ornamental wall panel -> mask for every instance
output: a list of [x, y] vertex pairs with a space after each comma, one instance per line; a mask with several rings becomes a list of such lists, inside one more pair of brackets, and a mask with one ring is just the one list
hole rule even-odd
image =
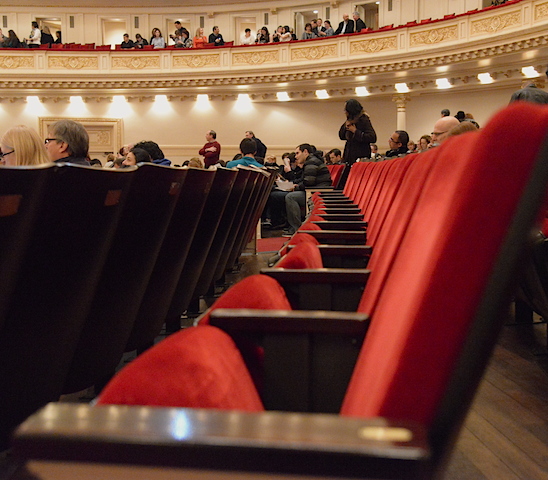
[[56, 69], [77, 70], [85, 69], [90, 70], [97, 70], [99, 67], [97, 56], [85, 56], [66, 55], [62, 56], [52, 56], [48, 57], [48, 68]]
[[35, 58], [30, 56], [21, 56], [8, 55], [0, 57], [0, 68], [4, 69], [35, 68]]
[[302, 48], [291, 48], [291, 61], [313, 61], [321, 59], [332, 58], [337, 57], [337, 44], [330, 44], [328, 45], [310, 45], [306, 47]]
[[543, 2], [545, 3], [540, 3], [534, 6], [534, 20], [536, 21], [548, 19], [548, 2]]
[[265, 64], [280, 63], [280, 50], [281, 49], [277, 48], [272, 50], [262, 51], [247, 52], [243, 53], [237, 52], [233, 53], [232, 58], [232, 64], [235, 65], [252, 65], [252, 66]]
[[472, 36], [477, 35], [498, 33], [506, 29], [521, 25], [523, 21], [522, 18], [522, 11], [520, 10], [507, 13], [494, 15], [484, 19], [472, 21], [470, 28], [470, 33]]
[[397, 48], [397, 36], [390, 36], [390, 37], [367, 39], [369, 40], [350, 41], [350, 55], [357, 55], [367, 53], [376, 53], [385, 51], [396, 50]]
[[221, 66], [221, 59], [220, 54], [186, 54], [184, 55], [174, 55], [172, 58], [173, 68], [194, 68], [217, 67]]
[[121, 56], [113, 56], [111, 59], [112, 69], [130, 69], [134, 70], [153, 69], [160, 69], [160, 59], [159, 55], [148, 55], [146, 56], [142, 55], [130, 56], [125, 55]]
[[445, 42], [458, 40], [458, 25], [451, 25], [442, 27], [434, 28], [415, 33], [411, 33], [409, 40], [410, 47], [413, 47], [429, 45], [433, 45]]

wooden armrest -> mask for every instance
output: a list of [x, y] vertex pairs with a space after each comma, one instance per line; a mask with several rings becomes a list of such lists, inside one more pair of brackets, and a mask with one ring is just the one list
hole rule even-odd
[[318, 215], [328, 222], [329, 220], [336, 221], [343, 221], [356, 220], [363, 221], [364, 217], [362, 213], [346, 213], [340, 214], [324, 213], [320, 213], [316, 215]]
[[305, 190], [308, 194], [308, 192], [312, 193], [317, 192], [324, 192], [329, 193], [334, 192], [334, 188], [333, 186], [330, 186], [326, 187], [305, 187]]
[[339, 221], [331, 220], [327, 221], [326, 220], [322, 221], [313, 221], [312, 223], [317, 225], [324, 230], [362, 230], [367, 227], [368, 223], [363, 221], [357, 220], [351, 220]]
[[322, 203], [326, 205], [335, 204], [336, 204], [349, 205], [347, 204], [355, 205], [351, 199], [345, 198], [332, 198], [334, 199], [326, 198], [322, 198]]
[[[364, 245], [320, 245], [317, 246], [321, 253], [323, 265], [326, 268], [344, 268], [357, 269], [366, 268], [372, 252], [372, 247]], [[293, 245], [289, 245], [286, 247], [290, 250], [295, 247]]]
[[365, 269], [287, 269], [275, 268], [262, 268], [260, 273], [269, 275], [281, 284], [293, 309], [299, 310], [356, 311], [362, 296], [370, 271]]
[[274, 310], [246, 309], [232, 309], [220, 308], [212, 311], [210, 315], [210, 324], [231, 332], [240, 331], [256, 333], [312, 333], [358, 335], [365, 335], [369, 322], [369, 317], [366, 313], [332, 311]]
[[365, 230], [350, 231], [340, 230], [303, 230], [299, 229], [298, 233], [306, 233], [311, 235], [317, 239], [320, 243], [327, 244], [335, 244], [358, 245], [365, 245], [367, 237]]
[[326, 213], [317, 213], [318, 215], [331, 214], [345, 214], [343, 215], [350, 214], [361, 214], [362, 212], [360, 207], [347, 207], [343, 206], [339, 208], [340, 207], [324, 206], [313, 209], [314, 210], [320, 209]]
[[[50, 472], [49, 478], [74, 478], [77, 472], [90, 474], [84, 478], [136, 478], [135, 473], [145, 471], [143, 478], [197, 478], [199, 472], [206, 478], [215, 478], [215, 473], [228, 479], [242, 478], [242, 472], [273, 474], [280, 480], [290, 475], [304, 475], [325, 478], [423, 478], [430, 459], [426, 429], [419, 425], [380, 418], [358, 419], [326, 414], [302, 414], [277, 412], [249, 413], [213, 410], [118, 406], [93, 407], [81, 404], [50, 403], [25, 421], [14, 434], [13, 454], [27, 461], [27, 469], [39, 476], [44, 472]], [[144, 467], [130, 475], [129, 466], [155, 467], [147, 477]]]

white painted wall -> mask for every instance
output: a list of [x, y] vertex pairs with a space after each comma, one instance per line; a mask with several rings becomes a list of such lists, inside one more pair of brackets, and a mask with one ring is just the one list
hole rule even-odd
[[[344, 120], [343, 109], [345, 99], [324, 101], [254, 103], [247, 109], [239, 108], [234, 101], [211, 100], [209, 108], [198, 108], [195, 101], [171, 102], [162, 108], [150, 101], [128, 103], [125, 107], [118, 107], [113, 103], [103, 102], [90, 102], [77, 109], [69, 103], [48, 101], [35, 107], [21, 101], [0, 103], [0, 136], [13, 125], [24, 124], [38, 129], [38, 117], [92, 118], [122, 118], [124, 126], [123, 133], [123, 143], [132, 143], [142, 140], [153, 140], [160, 144], [169, 158], [179, 163], [197, 154], [197, 150], [205, 143], [204, 133], [211, 128], [218, 132], [218, 139], [223, 147], [222, 159], [230, 159], [237, 151], [237, 147], [246, 130], [253, 130], [269, 148], [269, 152], [278, 155], [302, 143], [311, 143], [324, 150], [344, 147], [338, 136], [338, 129]], [[493, 91], [487, 84], [485, 91], [456, 94], [446, 91], [441, 93], [414, 97], [407, 105], [407, 129], [411, 138], [416, 141], [421, 135], [430, 133], [443, 108], [449, 108], [454, 115], [459, 109], [472, 113], [480, 125], [484, 125], [492, 114], [507, 104], [512, 92], [519, 87]], [[387, 150], [388, 138], [396, 128], [396, 106], [390, 97], [365, 97], [360, 100], [369, 114], [378, 136], [378, 144], [381, 151]]]

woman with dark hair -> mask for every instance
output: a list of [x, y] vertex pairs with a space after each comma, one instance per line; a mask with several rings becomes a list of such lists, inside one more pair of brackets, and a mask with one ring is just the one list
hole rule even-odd
[[129, 166], [136, 165], [143, 162], [151, 162], [152, 160], [149, 154], [146, 150], [138, 148], [132, 148], [122, 163], [125, 166]]
[[6, 42], [5, 43], [5, 47], [8, 48], [22, 48], [22, 44], [18, 37], [13, 30], [9, 30], [8, 33], [8, 38]]
[[280, 38], [280, 42], [287, 42], [292, 40], [292, 35], [289, 26], [284, 26], [283, 28], [284, 32], [281, 34]]
[[270, 43], [271, 41], [270, 35], [267, 27], [263, 26], [259, 31], [257, 35], [256, 42], [258, 44], [263, 44]]
[[339, 138], [346, 141], [343, 157], [343, 162], [351, 166], [359, 158], [369, 158], [371, 154], [370, 144], [376, 142], [377, 138], [376, 133], [371, 123], [369, 116], [364, 112], [361, 104], [356, 99], [349, 99], [345, 105], [346, 120], [341, 127], [339, 131]]
[[312, 27], [311, 23], [306, 23], [305, 26], [305, 30], [302, 35], [301, 39], [303, 40], [316, 38], [318, 36], [312, 31]]
[[166, 44], [161, 32], [159, 28], [153, 28], [152, 33], [152, 37], [150, 41], [150, 45], [153, 45], [154, 49], [159, 48], [165, 48]]

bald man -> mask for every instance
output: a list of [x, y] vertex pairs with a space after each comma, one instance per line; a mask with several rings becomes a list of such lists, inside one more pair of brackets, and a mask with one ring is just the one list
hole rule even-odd
[[449, 130], [455, 126], [460, 124], [459, 120], [452, 116], [441, 117], [435, 124], [432, 134], [432, 143], [436, 146], [440, 144], [447, 138], [447, 134]]

